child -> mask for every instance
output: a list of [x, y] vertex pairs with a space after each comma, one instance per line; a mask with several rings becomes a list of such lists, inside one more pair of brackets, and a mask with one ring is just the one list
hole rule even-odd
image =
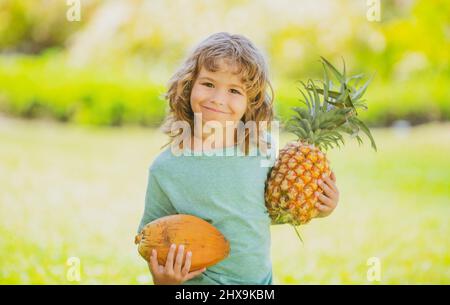
[[[171, 79], [166, 97], [169, 101], [170, 112], [162, 129], [170, 136], [172, 146], [164, 150], [150, 166], [144, 213], [138, 231], [146, 224], [160, 217], [176, 214], [190, 214], [204, 219], [221, 231], [230, 243], [230, 256], [208, 269], [189, 272], [191, 258], [196, 253], [187, 253], [183, 266], [184, 245], [172, 245], [165, 266], [158, 265], [156, 251], [152, 255], [149, 267], [155, 284], [273, 284], [270, 251], [270, 220], [264, 199], [265, 181], [270, 168], [261, 166], [263, 145], [255, 144], [247, 130], [241, 138], [237, 134], [237, 128], [233, 130], [233, 136], [228, 136], [228, 128], [213, 134], [203, 127], [212, 121], [223, 127], [231, 121], [235, 128], [240, 123], [255, 122], [258, 139], [264, 134], [258, 123], [273, 121], [272, 96], [266, 92], [272, 89], [268, 76], [266, 62], [259, 50], [245, 36], [216, 33], [201, 42]], [[322, 202], [325, 209], [321, 217], [331, 213], [337, 203], [337, 190], [332, 180], [328, 179], [329, 195]], [[175, 141], [184, 130], [179, 130], [177, 122], [186, 122], [188, 139], [179, 143]], [[183, 154], [175, 153], [176, 148], [182, 149]]]

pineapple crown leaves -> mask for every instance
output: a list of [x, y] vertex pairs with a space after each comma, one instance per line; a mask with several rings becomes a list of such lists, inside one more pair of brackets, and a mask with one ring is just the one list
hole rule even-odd
[[[343, 70], [341, 74], [330, 62], [323, 57], [320, 57], [324, 72], [323, 79], [318, 81], [322, 86], [318, 86], [314, 81], [310, 79], [306, 82], [300, 81], [301, 86], [298, 90], [303, 98], [299, 100], [307, 107], [293, 107], [292, 109], [296, 114], [286, 122], [286, 129], [297, 135], [300, 140], [326, 150], [345, 143], [341, 133], [346, 133], [356, 138], [359, 144], [362, 144], [362, 140], [359, 134], [361, 131], [370, 139], [372, 148], [376, 150], [376, 145], [370, 131], [363, 121], [357, 118], [357, 109], [361, 108], [367, 110], [365, 100], [361, 99], [368, 87], [373, 77], [372, 77], [359, 87], [358, 84], [363, 78], [363, 74], [347, 77], [345, 63], [343, 59]], [[338, 81], [338, 86], [334, 85], [332, 80], [330, 74]]]

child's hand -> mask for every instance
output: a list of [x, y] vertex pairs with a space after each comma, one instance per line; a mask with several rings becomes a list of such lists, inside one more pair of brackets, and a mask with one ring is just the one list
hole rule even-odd
[[325, 193], [321, 194], [317, 192], [315, 193], [319, 200], [316, 204], [316, 206], [319, 211], [318, 218], [325, 217], [329, 215], [333, 212], [337, 205], [339, 200], [339, 192], [336, 185], [336, 178], [333, 171], [331, 174], [331, 178], [325, 175], [324, 175], [323, 179], [319, 179], [319, 185]]
[[152, 275], [153, 279], [155, 285], [178, 285], [199, 275], [207, 269], [205, 268], [195, 271], [189, 273], [190, 267], [191, 266], [192, 252], [187, 252], [185, 263], [183, 267], [181, 267], [183, 259], [184, 249], [183, 245], [178, 246], [178, 251], [175, 262], [174, 264], [174, 260], [176, 245], [172, 244], [168, 254], [165, 266], [159, 265], [157, 259], [157, 251], [153, 249], [152, 255], [150, 259], [149, 268]]

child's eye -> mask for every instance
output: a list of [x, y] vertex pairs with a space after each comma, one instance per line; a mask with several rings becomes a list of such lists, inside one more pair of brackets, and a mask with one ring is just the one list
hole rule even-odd
[[232, 92], [238, 94], [240, 94], [241, 95], [240, 91], [239, 91], [235, 89], [231, 89]]
[[202, 83], [202, 85], [212, 88], [213, 86], [213, 84], [208, 82], [204, 83]]

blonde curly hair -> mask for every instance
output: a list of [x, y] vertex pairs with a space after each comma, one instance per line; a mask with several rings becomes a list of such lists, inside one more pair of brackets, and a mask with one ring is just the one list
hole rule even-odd
[[[211, 35], [201, 42], [185, 60], [168, 82], [168, 89], [164, 96], [169, 104], [169, 112], [161, 128], [171, 139], [164, 147], [171, 143], [182, 131], [176, 134], [172, 134], [171, 127], [175, 121], [184, 121], [190, 124], [192, 134], [194, 129], [194, 114], [191, 108], [190, 97], [193, 85], [202, 67], [211, 72], [218, 71], [220, 60], [225, 60], [232, 65], [238, 68], [236, 72], [242, 79], [248, 99], [247, 108], [241, 120], [244, 124], [249, 121], [255, 121], [258, 137], [264, 132], [260, 128], [260, 122], [267, 122], [267, 129], [270, 130], [270, 123], [273, 118], [273, 104], [274, 96], [273, 89], [268, 77], [268, 70], [265, 58], [249, 39], [241, 35], [224, 32], [220, 32]], [[245, 154], [248, 154], [250, 143], [250, 133], [246, 128], [245, 133]]]

